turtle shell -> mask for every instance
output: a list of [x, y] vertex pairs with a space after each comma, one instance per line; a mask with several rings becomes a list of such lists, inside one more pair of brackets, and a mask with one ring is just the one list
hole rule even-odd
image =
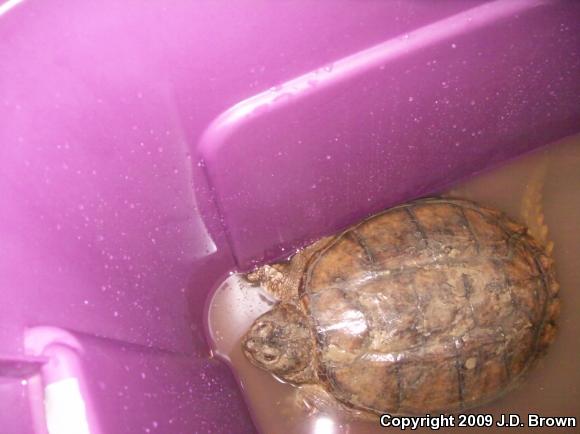
[[378, 413], [407, 414], [460, 411], [489, 401], [514, 386], [553, 338], [559, 305], [551, 260], [540, 245], [519, 225], [501, 213], [463, 200], [441, 199], [425, 199], [397, 207], [375, 216], [343, 232], [310, 258], [300, 287], [300, 302], [311, 318], [316, 335], [317, 353], [316, 367], [320, 381], [336, 398], [352, 407]]

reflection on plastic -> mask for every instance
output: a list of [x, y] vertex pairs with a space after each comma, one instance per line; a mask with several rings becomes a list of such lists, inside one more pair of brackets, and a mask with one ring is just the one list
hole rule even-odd
[[7, 1], [1, 4], [0, 5], [0, 16], [1, 16], [8, 12], [16, 6], [23, 2], [25, 0], [7, 0]]
[[335, 429], [335, 423], [331, 418], [322, 416], [316, 419], [314, 430], [314, 434], [335, 434], [336, 430]]
[[47, 427], [50, 434], [90, 434], [85, 402], [80, 390], [79, 382], [77, 378], [68, 378], [49, 384], [45, 387], [45, 410]]
[[223, 146], [233, 131], [255, 117], [272, 110], [278, 109], [296, 100], [363, 73], [373, 68], [383, 68], [395, 59], [434, 44], [443, 40], [449, 39], [496, 21], [544, 4], [547, 0], [515, 0], [508, 2], [497, 0], [490, 3], [486, 3], [416, 29], [412, 32], [388, 40], [340, 59], [294, 78], [268, 90], [263, 91], [237, 103], [215, 118], [204, 133], [200, 141], [199, 148], [205, 159]]

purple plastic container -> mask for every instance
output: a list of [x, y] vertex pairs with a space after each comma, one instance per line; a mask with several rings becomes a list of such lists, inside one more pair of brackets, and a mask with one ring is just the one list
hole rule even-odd
[[230, 368], [210, 356], [204, 333], [207, 296], [230, 271], [245, 271], [390, 205], [439, 190], [458, 180], [560, 138], [580, 131], [580, 2], [523, 1], [365, 2], [214, 2], [11, 0], [0, 3], [0, 425], [6, 434], [254, 432], [255, 428]]

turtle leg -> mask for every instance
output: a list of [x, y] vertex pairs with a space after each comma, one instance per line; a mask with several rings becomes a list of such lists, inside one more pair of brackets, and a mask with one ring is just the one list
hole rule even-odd
[[244, 278], [250, 283], [263, 289], [278, 301], [284, 301], [288, 302], [292, 299], [291, 295], [295, 290], [293, 289], [286, 276], [290, 267], [289, 263], [283, 262], [270, 265], [265, 265], [245, 275]]
[[326, 237], [300, 250], [288, 260], [270, 265], [265, 265], [247, 274], [245, 278], [248, 282], [261, 287], [278, 300], [282, 302], [297, 302], [303, 275], [310, 260], [314, 254], [322, 250], [334, 238]]
[[370, 413], [354, 409], [343, 404], [333, 396], [322, 386], [318, 384], [304, 384], [296, 387], [292, 399], [294, 400], [293, 404], [304, 411], [309, 416], [322, 415], [332, 417], [338, 417], [343, 420], [376, 420], [378, 417]]
[[296, 388], [292, 397], [294, 404], [300, 408], [310, 416], [318, 413], [333, 414], [338, 410], [340, 410], [340, 403], [333, 398], [324, 388], [319, 385], [313, 384], [306, 384]]

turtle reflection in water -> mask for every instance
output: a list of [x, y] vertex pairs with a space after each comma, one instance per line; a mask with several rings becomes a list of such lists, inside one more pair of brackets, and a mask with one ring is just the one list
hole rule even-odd
[[427, 412], [457, 412], [488, 402], [513, 387], [553, 340], [556, 331], [554, 323], [559, 311], [558, 289], [550, 255], [524, 228], [500, 212], [463, 200], [434, 198], [420, 200], [393, 208], [370, 218], [338, 235], [320, 240], [297, 254], [287, 262], [263, 267], [245, 276], [249, 281], [263, 286], [281, 301], [256, 320], [242, 340], [242, 351], [253, 364], [294, 385], [310, 384], [345, 407], [360, 413], [423, 414]]

